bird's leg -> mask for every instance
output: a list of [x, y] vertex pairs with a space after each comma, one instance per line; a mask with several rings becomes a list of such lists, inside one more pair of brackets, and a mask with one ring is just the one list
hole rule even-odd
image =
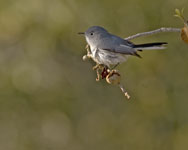
[[101, 77], [99, 70], [99, 68], [96, 69], [97, 76], [96, 81], [99, 81]]
[[93, 70], [100, 69], [101, 70], [105, 67], [101, 64], [96, 64], [93, 68]]
[[118, 63], [111, 68], [109, 69], [111, 70], [115, 69], [120, 63]]
[[96, 70], [97, 76], [96, 81], [99, 81], [102, 75], [101, 74], [101, 70], [105, 69], [104, 68], [104, 65], [100, 64], [95, 64], [97, 65], [93, 67], [93, 70]]

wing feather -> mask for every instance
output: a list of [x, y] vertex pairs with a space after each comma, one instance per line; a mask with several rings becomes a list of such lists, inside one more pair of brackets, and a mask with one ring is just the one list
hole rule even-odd
[[99, 44], [98, 45], [98, 49], [106, 50], [111, 52], [123, 54], [130, 55], [134, 55], [140, 57], [140, 55], [138, 55], [136, 51], [138, 51], [132, 47], [134, 47], [134, 44], [119, 37], [115, 36], [111, 36], [110, 40], [108, 36], [108, 38], [102, 38]]

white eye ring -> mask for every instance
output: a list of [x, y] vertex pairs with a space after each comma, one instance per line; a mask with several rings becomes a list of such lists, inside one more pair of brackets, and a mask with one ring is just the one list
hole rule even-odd
[[92, 31], [90, 34], [91, 35], [93, 35]]

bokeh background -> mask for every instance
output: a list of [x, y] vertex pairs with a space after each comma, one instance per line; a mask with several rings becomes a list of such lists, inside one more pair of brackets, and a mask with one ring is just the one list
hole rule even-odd
[[167, 41], [169, 43], [168, 48], [162, 51], [148, 51], [141, 53], [142, 59], [134, 57], [129, 58], [128, 62], [117, 67], [122, 76], [122, 81], [131, 96], [131, 101], [126, 101], [126, 99], [117, 86], [108, 85], [105, 81], [99, 82], [95, 81], [96, 75], [92, 68], [94, 64], [92, 61], [83, 62], [82, 57], [87, 52], [84, 48], [86, 44], [84, 37], [77, 35], [77, 32], [86, 30], [89, 26], [96, 25], [103, 26], [111, 32], [122, 37], [127, 37], [134, 34], [155, 29], [162, 27], [182, 27], [182, 22], [173, 16], [175, 8], [185, 8], [185, 16], [188, 16], [188, 0], [159, 0], [155, 1], [149, 0], [97, 0], [93, 1], [83, 0], [0, 0], [0, 150], [97, 150], [160, 150], [188, 150], [188, 108], [188, 46], [182, 42], [178, 33], [163, 33], [147, 37], [138, 38], [132, 41], [136, 43]]

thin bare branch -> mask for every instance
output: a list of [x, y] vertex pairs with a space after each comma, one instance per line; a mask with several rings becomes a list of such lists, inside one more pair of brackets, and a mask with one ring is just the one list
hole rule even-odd
[[160, 28], [152, 31], [151, 31], [139, 33], [136, 34], [128, 37], [124, 39], [127, 40], [131, 40], [137, 38], [137, 37], [146, 36], [159, 33], [164, 32], [179, 32], [182, 30], [179, 28], [175, 28], [167, 27], [169, 28], [163, 27]]

